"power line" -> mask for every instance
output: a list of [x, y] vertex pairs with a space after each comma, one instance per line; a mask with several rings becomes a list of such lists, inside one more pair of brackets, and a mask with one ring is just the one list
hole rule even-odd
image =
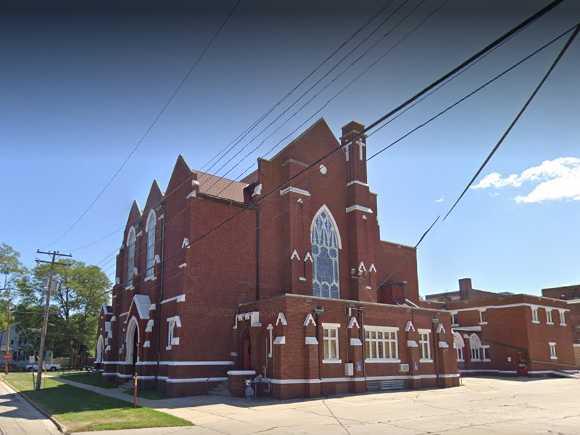
[[[208, 171], [212, 169], [215, 165], [220, 160], [226, 155], [258, 125], [265, 119], [278, 107], [285, 101], [309, 79], [315, 74], [341, 50], [353, 40], [367, 27], [377, 18], [391, 6], [392, 2], [390, 0], [374, 14], [362, 25], [358, 28], [348, 37], [341, 43], [308, 74], [303, 78], [280, 99], [264, 113], [233, 141], [221, 151], [202, 166], [201, 170]], [[217, 161], [212, 164], [208, 167], [207, 165], [217, 157], [219, 157]]]
[[[540, 18], [562, 2], [564, 0], [554, 0], [550, 4], [492, 42], [456, 67], [436, 80], [407, 100], [381, 117], [370, 125], [366, 127], [346, 144], [341, 144], [323, 155], [307, 166], [303, 168], [273, 189], [264, 194], [256, 203], [259, 204], [267, 197], [275, 193], [306, 172], [349, 144], [352, 144], [364, 136], [368, 131], [377, 126], [387, 119], [405, 108], [453, 75], [462, 70], [481, 57], [512, 35], [520, 31], [536, 20]], [[189, 243], [189, 246], [202, 240], [247, 210], [243, 209], [238, 213], [232, 215], [199, 236]]]
[[445, 216], [443, 220], [446, 220], [448, 216], [452, 213], [470, 187], [480, 174], [504, 141], [526, 110], [539, 91], [547, 80], [580, 31], [580, 24], [577, 24], [574, 31], [553, 62], [550, 67], [529, 97], [521, 109], [485, 159], [452, 206]]
[[[562, 33], [529, 54], [500, 73], [496, 75], [484, 83], [445, 108], [422, 123], [407, 132], [387, 145], [377, 151], [366, 159], [369, 161], [386, 151], [420, 129], [426, 126], [463, 102], [476, 94], [485, 88], [544, 50], [571, 32], [576, 27], [571, 27]], [[385, 127], [388, 123], [380, 126], [371, 134], [373, 134]]]
[[161, 117], [166, 111], [190, 76], [203, 59], [213, 44], [227, 24], [240, 4], [241, 0], [237, 0], [229, 12], [224, 20], [210, 39], [199, 55], [190, 67], [153, 120], [144, 133], [139, 139], [116, 171], [112, 175], [88, 206], [72, 224], [55, 240], [50, 244], [53, 245], [61, 240], [73, 230], [79, 222], [83, 219], [102, 196], [122, 171], [150, 133], [157, 124]]
[[[413, 28], [397, 41], [393, 44], [378, 58], [352, 79], [330, 98], [317, 110], [307, 118], [289, 133], [278, 141], [269, 149], [264, 153], [263, 157], [272, 152], [281, 144], [287, 140], [299, 130], [327, 107], [336, 99], [388, 55], [391, 51], [395, 49], [429, 20], [434, 15], [444, 7], [448, 0], [444, 0], [436, 9], [431, 12]], [[264, 139], [260, 144], [260, 146], [269, 138], [283, 127], [283, 125], [295, 116], [308, 104], [330, 85], [340, 78], [347, 70], [375, 47], [382, 40], [378, 40], [364, 52], [344, 70], [334, 78], [318, 93], [305, 103], [295, 112], [280, 126]], [[382, 37], [384, 38], [407, 19], [423, 2], [420, 2], [414, 9], [401, 20], [388, 32]], [[241, 173], [237, 178], [238, 181], [246, 174], [253, 169], [254, 165], [252, 164]], [[240, 162], [231, 169], [234, 168], [259, 147], [257, 147], [244, 156]], [[236, 181], [233, 180], [221, 190], [218, 195], [234, 183]]]
[[[389, 20], [402, 8], [411, 0], [405, 0], [388, 15], [364, 38], [353, 47], [336, 63], [324, 74], [287, 107], [263, 128], [251, 139], [230, 157], [216, 171], [217, 174], [223, 169], [256, 139], [285, 115], [291, 109], [297, 104], [337, 68], [353, 53], [367, 41]], [[264, 141], [252, 150], [254, 151], [262, 145]], [[214, 182], [214, 184], [223, 178], [223, 176]]]

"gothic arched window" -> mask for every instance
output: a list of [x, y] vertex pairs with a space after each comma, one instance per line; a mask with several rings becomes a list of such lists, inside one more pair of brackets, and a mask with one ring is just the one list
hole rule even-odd
[[130, 227], [129, 234], [127, 238], [127, 270], [126, 281], [127, 287], [132, 286], [133, 282], [134, 269], [135, 257], [135, 250], [136, 236], [134, 227]]
[[156, 215], [154, 210], [151, 210], [149, 214], [146, 226], [147, 238], [146, 265], [146, 270], [145, 277], [154, 277], [154, 259], [155, 253], [156, 219]]
[[330, 298], [340, 298], [339, 251], [341, 247], [340, 236], [335, 222], [329, 209], [324, 205], [314, 217], [311, 228], [311, 238], [313, 265], [313, 292], [314, 296]]

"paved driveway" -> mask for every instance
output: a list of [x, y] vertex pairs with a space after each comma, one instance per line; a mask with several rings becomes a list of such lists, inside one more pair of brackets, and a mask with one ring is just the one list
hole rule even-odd
[[[435, 434], [470, 435], [497, 434], [509, 435], [556, 434], [580, 434], [580, 380], [572, 379], [521, 380], [472, 378], [463, 380], [463, 386], [449, 389], [382, 393], [293, 402], [255, 402], [247, 405], [243, 402], [224, 404], [208, 404], [199, 398], [189, 398], [191, 405], [183, 408], [183, 399], [174, 402], [167, 400], [157, 409], [191, 420], [196, 426], [192, 428], [150, 429], [121, 432], [133, 435], [165, 434], [170, 435], [225, 434], [239, 435], [252, 434], [344, 434], [348, 435], [363, 434], [431, 435]], [[120, 432], [101, 432], [101, 435], [119, 435]]]
[[0, 433], [4, 435], [22, 435], [26, 434], [35, 435], [55, 435], [60, 433], [49, 419], [46, 418], [2, 382], [0, 382]]

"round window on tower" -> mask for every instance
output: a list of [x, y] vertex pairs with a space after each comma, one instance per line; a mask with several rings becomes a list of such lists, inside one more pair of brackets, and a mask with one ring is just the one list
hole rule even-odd
[[327, 167], [325, 165], [321, 164], [319, 168], [320, 172], [322, 175], [326, 175], [328, 171]]

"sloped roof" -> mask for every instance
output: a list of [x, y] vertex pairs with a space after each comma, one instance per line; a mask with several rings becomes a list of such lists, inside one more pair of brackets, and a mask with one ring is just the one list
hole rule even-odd
[[199, 187], [199, 191], [204, 194], [240, 202], [244, 202], [244, 196], [243, 189], [249, 185], [248, 184], [241, 182], [231, 180], [226, 178], [222, 178], [218, 176], [200, 171], [194, 171], [197, 175], [197, 179], [200, 184]]

